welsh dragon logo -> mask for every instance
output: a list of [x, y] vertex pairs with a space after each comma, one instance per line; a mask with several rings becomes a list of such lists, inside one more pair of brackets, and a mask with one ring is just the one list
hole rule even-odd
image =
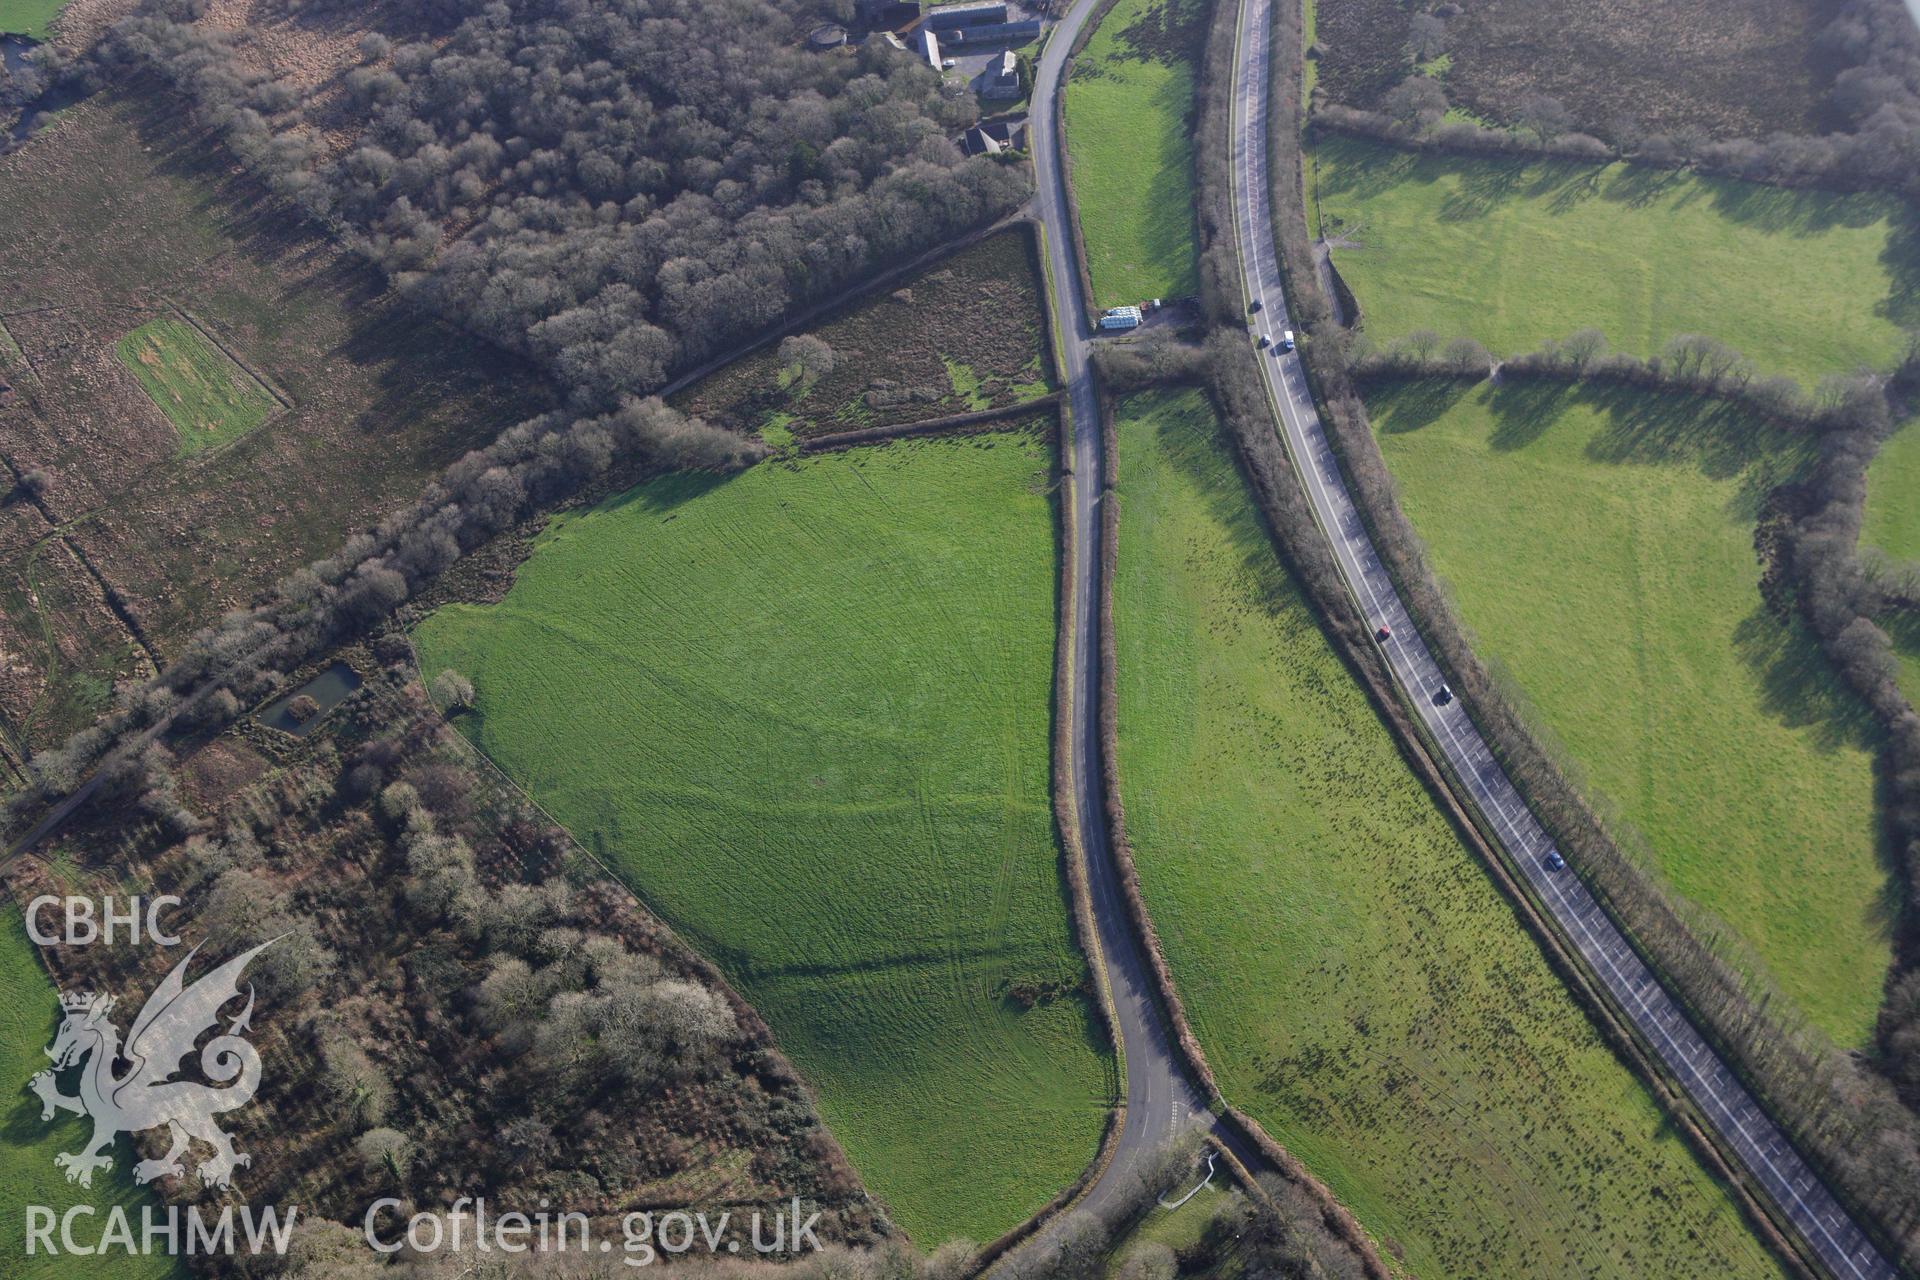
[[[249, 1029], [255, 999], [249, 983], [246, 1006], [223, 1033], [208, 1041], [199, 1055], [202, 1072], [222, 1089], [190, 1080], [172, 1080], [202, 1033], [218, 1024], [220, 1008], [240, 995], [239, 983], [246, 966], [277, 938], [241, 954], [188, 986], [184, 974], [198, 947], [176, 966], [148, 999], [131, 1026], [124, 1047], [110, 1015], [115, 999], [105, 994], [70, 992], [60, 998], [64, 1017], [47, 1052], [54, 1066], [33, 1076], [27, 1087], [41, 1099], [43, 1122], [64, 1110], [93, 1120], [92, 1138], [77, 1152], [53, 1157], [69, 1181], [90, 1188], [94, 1172], [113, 1163], [112, 1147], [118, 1135], [167, 1127], [171, 1148], [159, 1159], [138, 1161], [133, 1172], [138, 1183], [184, 1172], [180, 1158], [194, 1138], [214, 1150], [198, 1171], [204, 1185], [227, 1188], [236, 1167], [249, 1165], [252, 1157], [237, 1151], [214, 1117], [243, 1106], [254, 1096], [260, 1080], [260, 1057], [243, 1035]], [[55, 1073], [82, 1063], [78, 1095], [60, 1093]], [[123, 1074], [114, 1075], [117, 1060], [127, 1064]]]

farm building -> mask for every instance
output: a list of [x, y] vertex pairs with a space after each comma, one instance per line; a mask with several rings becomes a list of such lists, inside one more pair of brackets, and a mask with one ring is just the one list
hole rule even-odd
[[954, 45], [981, 45], [999, 43], [1013, 44], [1035, 39], [1040, 35], [1041, 23], [1039, 19], [1022, 19], [1017, 21], [986, 23], [951, 28], [942, 32], [943, 40]]
[[1003, 24], [1007, 21], [1008, 9], [1006, 3], [993, 2], [956, 4], [933, 9], [927, 13], [924, 22], [926, 28], [943, 32], [985, 24]]
[[1022, 151], [1027, 147], [1027, 118], [1023, 115], [983, 121], [968, 129], [958, 142], [966, 155], [997, 155], [1009, 150]]
[[920, 33], [922, 52], [936, 72], [942, 70], [942, 54], [939, 41], [934, 30], [930, 27], [923, 27]]
[[978, 92], [983, 99], [994, 100], [1010, 100], [1020, 96], [1020, 79], [1018, 71], [1018, 55], [1009, 49], [1002, 52], [999, 58], [990, 60], [987, 68], [980, 77]]

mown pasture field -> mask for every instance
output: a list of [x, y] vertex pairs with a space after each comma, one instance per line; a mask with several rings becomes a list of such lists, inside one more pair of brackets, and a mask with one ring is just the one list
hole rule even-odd
[[[83, 1119], [63, 1114], [56, 1123], [42, 1123], [39, 1100], [25, 1089], [29, 1078], [49, 1064], [42, 1050], [51, 1042], [58, 1019], [58, 997], [10, 900], [7, 921], [0, 929], [0, 1093], [8, 1100], [0, 1113], [0, 1259], [5, 1259], [4, 1273], [14, 1280], [156, 1280], [181, 1274], [170, 1258], [113, 1254], [103, 1258], [26, 1256], [26, 1206], [45, 1206], [60, 1214], [81, 1203], [95, 1207], [95, 1217], [76, 1219], [75, 1236], [82, 1241], [102, 1229], [113, 1206], [123, 1206], [138, 1233], [141, 1209], [155, 1200], [132, 1185], [129, 1170], [138, 1157], [124, 1137], [116, 1144], [117, 1169], [97, 1175], [91, 1190], [70, 1185], [53, 1162], [55, 1154], [80, 1150], [92, 1129]], [[123, 1027], [138, 1005], [117, 1015]]]
[[832, 370], [814, 373], [782, 360], [778, 344], [733, 361], [672, 399], [676, 406], [732, 429], [766, 434], [771, 442], [922, 421], [984, 409], [1013, 407], [1049, 393], [1055, 386], [1035, 258], [1025, 233], [1007, 230], [959, 252], [893, 290], [854, 301], [806, 332], [832, 348]]
[[0, 34], [20, 35], [36, 40], [45, 40], [49, 34], [49, 25], [65, 6], [67, 0], [0, 0]]
[[1204, 401], [1190, 393], [1132, 397], [1120, 411], [1118, 572], [1114, 601], [1119, 687], [1119, 765], [1128, 826], [1147, 900], [1190, 1016], [1224, 1092], [1317, 1173], [1415, 1276], [1779, 1275], [1726, 1192], [1710, 1178], [1631, 1072], [1608, 1051], [1489, 878], [1419, 785], [1280, 562]]
[[1737, 941], [1736, 960], [1760, 966], [1814, 1025], [1846, 1047], [1866, 1041], [1890, 956], [1873, 774], [1874, 727], [1795, 616], [1778, 614], [1762, 600], [1755, 534], [1768, 490], [1791, 479], [1812, 454], [1807, 439], [1765, 430], [1743, 415], [1683, 398], [1615, 389], [1591, 392], [1527, 383], [1471, 390], [1415, 382], [1370, 398], [1379, 443], [1413, 525], [1484, 659], [1502, 675], [1591, 796], [1675, 891], [1722, 921]]
[[[0, 453], [16, 474], [41, 473], [42, 498], [0, 505], [0, 646], [10, 657], [0, 674], [0, 738], [13, 753], [47, 745], [92, 719], [113, 681], [143, 673], [149, 657], [108, 601], [111, 590], [151, 651], [163, 662], [196, 630], [306, 563], [331, 553], [345, 534], [417, 496], [428, 475], [549, 403], [544, 385], [520, 362], [419, 314], [344, 248], [298, 230], [238, 172], [212, 135], [194, 129], [169, 98], [106, 92], [67, 110], [60, 124], [0, 161], [0, 378], [15, 388], [0, 408]], [[194, 450], [208, 435], [181, 431], [168, 411], [203, 401], [224, 439], [258, 406], [245, 392], [224, 407], [211, 345], [202, 347], [205, 388], [162, 383], [152, 397], [118, 349], [129, 332], [154, 321], [177, 325], [183, 312], [292, 404], [218, 450]]]
[[1192, 145], [1195, 73], [1204, 36], [1206, 6], [1194, 0], [1118, 0], [1075, 60], [1065, 89], [1064, 110], [1072, 185], [1096, 303], [1104, 307], [1189, 295], [1197, 290]]
[[141, 326], [116, 344], [116, 354], [180, 434], [179, 452], [184, 456], [234, 440], [262, 422], [278, 407], [271, 394], [181, 317], [164, 316]]
[[1904, 349], [1903, 329], [1920, 325], [1920, 298], [1910, 284], [1920, 265], [1920, 222], [1892, 197], [1801, 191], [1624, 165], [1427, 155], [1350, 138], [1325, 137], [1312, 149], [1311, 190], [1322, 234], [1336, 240], [1335, 262], [1361, 304], [1365, 333], [1383, 344], [1418, 328], [1478, 338], [1498, 355], [1514, 355], [1588, 326], [1602, 330], [1617, 349], [1648, 356], [1680, 333], [1707, 333], [1743, 351], [1763, 373], [1790, 375], [1806, 385], [1862, 365], [1889, 367]]
[[475, 682], [478, 708], [459, 722], [482, 748], [737, 983], [817, 1090], [821, 1111], [871, 1189], [924, 1247], [957, 1234], [988, 1241], [1038, 1208], [1082, 1170], [1099, 1144], [1114, 1066], [1077, 991], [1086, 971], [1069, 926], [1049, 799], [1049, 741], [1056, 557], [1047, 443], [1028, 432], [918, 442], [762, 465], [736, 477], [669, 475], [550, 525], [499, 605], [443, 607], [416, 630], [423, 671], [460, 670]]

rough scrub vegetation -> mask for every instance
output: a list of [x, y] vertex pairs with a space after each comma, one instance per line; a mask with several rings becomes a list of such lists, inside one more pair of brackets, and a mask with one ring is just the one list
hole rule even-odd
[[[1489, 29], [1484, 12], [1471, 16], [1456, 2], [1402, 6], [1365, 1], [1330, 6], [1320, 16], [1320, 75], [1313, 120], [1322, 126], [1447, 150], [1551, 153], [1588, 159], [1618, 156], [1661, 167], [1691, 166], [1752, 180], [1851, 189], [1873, 186], [1920, 196], [1920, 33], [1899, 0], [1848, 0], [1819, 28], [1787, 46], [1827, 70], [1816, 81], [1812, 119], [1832, 123], [1822, 132], [1766, 116], [1781, 98], [1775, 77], [1754, 69], [1752, 54], [1733, 52], [1715, 72], [1675, 86], [1676, 69], [1658, 65], [1677, 48], [1696, 61], [1699, 42], [1641, 41], [1645, 64], [1612, 76], [1595, 76], [1593, 60], [1571, 59], [1557, 67], [1530, 55], [1540, 47]], [[1621, 20], [1613, 10], [1599, 10], [1602, 43], [1617, 34], [1638, 42], [1647, 23]], [[1551, 39], [1557, 50], [1578, 44], [1558, 21]], [[1632, 52], [1601, 55], [1603, 61], [1634, 61]], [[1702, 101], [1676, 109], [1675, 100], [1691, 96]], [[1778, 51], [1777, 29], [1762, 34]]]
[[769, 325], [797, 303], [819, 299], [893, 260], [1013, 208], [1027, 192], [1023, 171], [982, 158], [964, 160], [949, 137], [973, 118], [972, 100], [947, 97], [932, 70], [879, 42], [848, 56], [817, 57], [797, 45], [810, 12], [792, 0], [678, 0], [605, 4], [576, 0], [442, 0], [414, 13], [429, 29], [399, 44], [377, 34], [362, 42], [365, 64], [346, 76], [351, 144], [333, 153], [324, 133], [304, 120], [300, 95], [286, 84], [241, 71], [222, 32], [194, 24], [207, 0], [173, 0], [115, 26], [99, 54], [104, 75], [152, 67], [185, 92], [246, 164], [308, 214], [333, 227], [407, 285], [421, 303], [548, 368], [582, 408], [606, 408], [662, 385], [671, 371]]
[[[390, 635], [351, 655], [369, 681], [332, 714], [323, 732], [298, 743], [251, 720], [183, 759], [156, 759], [152, 780], [191, 820], [164, 824], [116, 814], [68, 832], [66, 859], [15, 864], [9, 889], [20, 903], [41, 892], [99, 893], [105, 884], [179, 895], [187, 904], [173, 920], [185, 940], [204, 949], [189, 974], [275, 937], [247, 972], [260, 1000], [253, 1036], [266, 1063], [256, 1103], [230, 1117], [237, 1146], [254, 1158], [236, 1181], [254, 1203], [302, 1206], [289, 1273], [337, 1280], [384, 1266], [359, 1235], [368, 1205], [389, 1194], [423, 1206], [479, 1193], [529, 1210], [547, 1195], [604, 1223], [672, 1188], [699, 1187], [736, 1205], [771, 1205], [797, 1195], [822, 1211], [821, 1239], [872, 1245], [890, 1236], [759, 1017], [540, 814], [475, 761], [426, 700], [404, 639]], [[181, 956], [154, 947], [50, 948], [45, 957], [62, 989], [146, 993]], [[167, 1203], [220, 1201], [200, 1184], [194, 1147], [183, 1170], [151, 1186]], [[167, 1147], [162, 1131], [135, 1139], [136, 1159]], [[77, 1120], [58, 1131], [68, 1150], [85, 1130]]]

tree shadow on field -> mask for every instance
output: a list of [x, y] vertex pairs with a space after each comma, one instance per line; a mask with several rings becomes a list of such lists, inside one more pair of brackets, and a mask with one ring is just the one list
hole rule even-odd
[[1299, 606], [1299, 595], [1258, 510], [1252, 487], [1233, 445], [1209, 402], [1196, 398], [1193, 413], [1160, 412], [1152, 425], [1161, 454], [1204, 500], [1208, 515], [1226, 532], [1234, 562], [1248, 581], [1248, 594], [1270, 618], [1282, 615]]
[[1601, 193], [1604, 199], [1638, 209], [1653, 206], [1686, 185], [1680, 171], [1630, 164], [1618, 166]]
[[1603, 414], [1607, 425], [1586, 446], [1592, 460], [1617, 465], [1692, 466], [1712, 481], [1733, 480], [1758, 463], [1772, 461], [1793, 465], [1793, 454], [1804, 446], [1735, 406], [1717, 398], [1602, 384], [1584, 386], [1578, 399]]
[[[1789, 729], [1810, 729], [1816, 749], [1827, 754], [1845, 747], [1871, 751], [1879, 744], [1880, 732], [1867, 709], [1845, 684], [1797, 617], [1781, 618], [1761, 603], [1736, 626], [1733, 636], [1734, 652], [1755, 677], [1764, 713]], [[1740, 750], [1740, 743], [1726, 744], [1729, 750]]]
[[1709, 195], [1715, 212], [1734, 222], [1766, 232], [1802, 237], [1820, 234], [1836, 228], [1865, 229], [1887, 218], [1896, 205], [1892, 197], [1869, 194], [1842, 194], [1811, 189], [1787, 188], [1716, 177], [1697, 178]]
[[[25, 1090], [27, 1082], [23, 1077], [15, 1086], [19, 1090], [0, 1124], [0, 1145], [18, 1148], [33, 1148], [46, 1141], [49, 1134], [71, 1128], [77, 1137], [84, 1132], [82, 1120], [57, 1113], [53, 1120], [42, 1121], [39, 1099]], [[35, 1068], [52, 1065], [38, 1050], [52, 1044], [62, 1019], [57, 1003], [50, 998], [46, 1017], [42, 1020], [43, 1030], [37, 1039], [29, 1040], [35, 1051], [32, 1061]], [[72, 1093], [76, 1068], [62, 1073], [63, 1092]], [[29, 1020], [24, 1018], [15, 1030], [24, 1035]], [[19, 945], [29, 946], [21, 929]]]
[[1604, 196], [1605, 190], [1604, 180], [1605, 165], [1593, 164], [1581, 166], [1554, 166], [1562, 170], [1561, 175], [1551, 182], [1543, 181], [1536, 183], [1536, 192], [1543, 196], [1552, 194], [1547, 206], [1551, 213], [1558, 215], [1568, 213], [1580, 205]]
[[1455, 187], [1441, 202], [1436, 214], [1437, 220], [1446, 223], [1473, 221], [1486, 217], [1496, 206], [1525, 195], [1534, 166], [1531, 161], [1523, 159], [1490, 159], [1460, 165], [1454, 171], [1458, 177]]
[[1370, 416], [1382, 434], [1393, 435], [1415, 432], [1430, 426], [1454, 407], [1471, 389], [1468, 383], [1454, 379], [1430, 377], [1399, 379], [1378, 383], [1368, 389], [1365, 400]]
[[[50, 1121], [41, 1120], [41, 1107], [38, 1098], [26, 1092], [23, 1079], [21, 1092], [16, 1102], [5, 1113], [4, 1121], [0, 1121], [0, 1146], [30, 1151], [46, 1143], [50, 1135], [64, 1136], [69, 1129], [74, 1140], [81, 1139], [87, 1132], [84, 1121], [59, 1113]], [[67, 1080], [63, 1091], [71, 1094], [74, 1090], [73, 1081]]]
[[1876, 314], [1905, 329], [1920, 329], [1920, 214], [1907, 210], [1891, 233], [1879, 260], [1889, 279], [1888, 295], [1875, 309]]
[[1554, 379], [1507, 379], [1492, 387], [1485, 401], [1495, 423], [1488, 442], [1496, 452], [1514, 452], [1534, 444], [1566, 407], [1574, 393], [1570, 384]]
[[270, 197], [258, 180], [234, 162], [217, 129], [193, 124], [156, 77], [139, 76], [121, 90], [109, 90], [109, 101], [116, 101], [158, 170], [177, 180], [191, 193], [194, 210], [259, 258], [276, 261], [290, 258], [299, 266], [340, 251], [333, 243], [293, 215], [280, 200]]
[[1192, 150], [1188, 135], [1192, 102], [1192, 78], [1182, 75], [1161, 86], [1153, 96], [1153, 110], [1168, 123], [1172, 155], [1166, 156], [1169, 162], [1156, 166], [1148, 185], [1144, 240], [1149, 262], [1178, 265], [1168, 273], [1172, 291], [1176, 295], [1193, 289], [1195, 280], [1196, 208], [1190, 176], [1192, 168]]
[[1433, 185], [1448, 172], [1446, 166], [1430, 156], [1335, 134], [1322, 134], [1316, 144], [1315, 168], [1319, 198], [1350, 196], [1358, 200], [1369, 200], [1403, 184]]
[[637, 504], [645, 514], [670, 518], [680, 507], [730, 483], [737, 473], [724, 474], [705, 471], [680, 471], [643, 481], [600, 503], [600, 509], [611, 512]]

